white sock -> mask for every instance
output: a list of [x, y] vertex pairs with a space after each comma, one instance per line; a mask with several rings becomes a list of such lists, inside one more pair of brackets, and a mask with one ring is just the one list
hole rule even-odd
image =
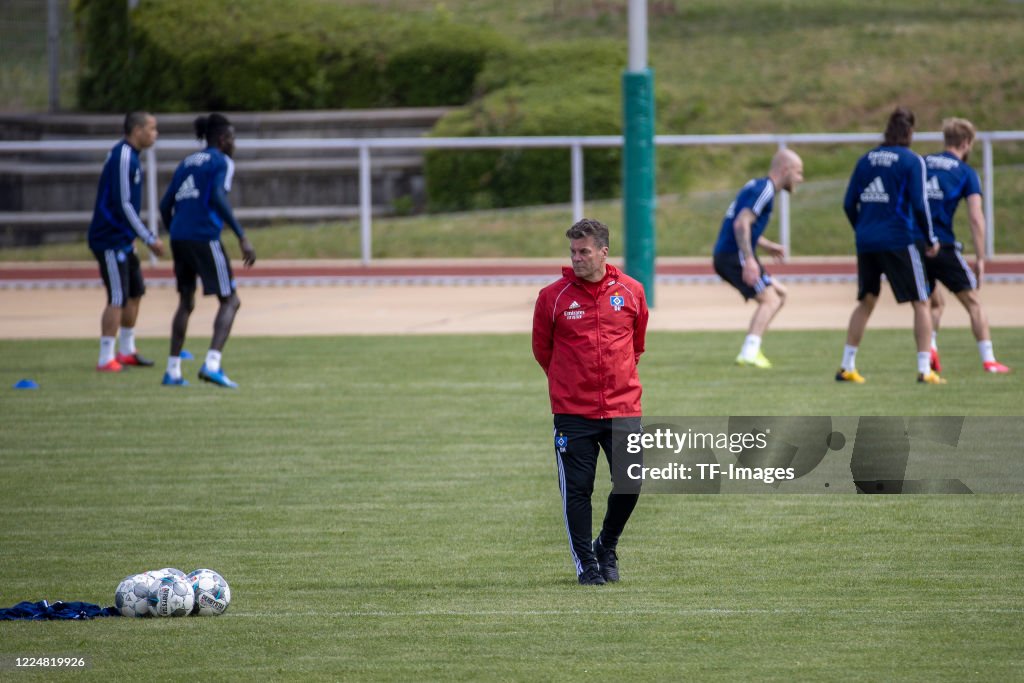
[[937, 350], [937, 331], [933, 331], [931, 335], [931, 349], [936, 350]]
[[917, 365], [919, 374], [926, 375], [931, 371], [930, 364], [930, 352], [917, 352]]
[[136, 353], [134, 328], [129, 328], [123, 327], [120, 329], [119, 342], [119, 350], [121, 354], [132, 355]]
[[992, 342], [989, 340], [983, 340], [978, 342], [978, 349], [983, 363], [991, 362], [995, 362], [994, 352]]
[[100, 349], [98, 361], [98, 366], [103, 366], [114, 360], [115, 352], [115, 338], [111, 336], [101, 336], [100, 343]]
[[181, 360], [180, 356], [168, 356], [167, 372], [172, 378], [177, 379], [182, 377], [181, 366]]
[[207, 353], [205, 361], [206, 369], [211, 372], [217, 372], [220, 370], [222, 353], [211, 349]]
[[843, 356], [841, 367], [843, 370], [850, 371], [854, 370], [856, 366], [855, 362], [858, 346], [844, 345]]
[[750, 334], [746, 336], [740, 354], [745, 360], [754, 360], [760, 350], [762, 338], [757, 335]]

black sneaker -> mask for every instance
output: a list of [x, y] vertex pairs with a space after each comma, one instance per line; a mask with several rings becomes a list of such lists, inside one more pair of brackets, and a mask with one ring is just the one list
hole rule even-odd
[[580, 585], [603, 585], [607, 582], [599, 570], [597, 566], [588, 566], [578, 577], [578, 581]]
[[616, 582], [620, 579], [617, 564], [617, 555], [614, 549], [609, 549], [601, 545], [600, 536], [593, 543], [593, 550], [598, 561], [601, 575], [608, 582]]

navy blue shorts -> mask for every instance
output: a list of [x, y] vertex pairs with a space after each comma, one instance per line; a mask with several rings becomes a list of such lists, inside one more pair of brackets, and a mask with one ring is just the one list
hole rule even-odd
[[933, 258], [926, 257], [924, 260], [929, 290], [934, 291], [937, 281], [942, 283], [950, 292], [955, 293], [976, 289], [978, 283], [974, 272], [962, 255], [962, 245], [958, 244], [943, 244], [938, 255]]
[[106, 289], [108, 304], [118, 307], [123, 307], [127, 300], [139, 298], [145, 293], [145, 285], [138, 257], [133, 248], [131, 250], [119, 249], [93, 250], [93, 253], [99, 264], [100, 273]]
[[896, 250], [864, 253], [857, 253], [858, 277], [858, 300], [863, 300], [867, 294], [878, 296], [881, 288], [881, 277], [883, 273], [889, 282], [897, 303], [904, 303], [910, 301], [927, 301], [930, 293], [923, 262], [924, 258], [916, 245], [911, 244], [905, 248]]
[[202, 282], [204, 295], [215, 295], [221, 298], [229, 297], [236, 289], [233, 274], [230, 263], [219, 240], [206, 241], [198, 240], [171, 240], [171, 246], [174, 262], [174, 269], [178, 293], [195, 292], [197, 276]]
[[759, 267], [760, 276], [754, 287], [748, 285], [742, 280], [743, 267], [742, 254], [737, 251], [732, 253], [716, 253], [713, 260], [715, 272], [741, 293], [745, 300], [754, 298], [772, 284], [772, 278], [765, 270], [762, 264], [755, 258]]

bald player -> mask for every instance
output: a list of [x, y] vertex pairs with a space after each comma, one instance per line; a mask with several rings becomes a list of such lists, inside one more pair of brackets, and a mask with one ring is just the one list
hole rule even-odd
[[726, 211], [714, 250], [713, 259], [715, 271], [747, 300], [754, 299], [757, 305], [749, 325], [748, 332], [736, 361], [737, 365], [768, 369], [772, 366], [761, 350], [761, 341], [769, 325], [784, 304], [787, 292], [784, 286], [771, 278], [757, 257], [756, 250], [759, 246], [780, 262], [785, 258], [784, 247], [763, 236], [771, 215], [776, 194], [780, 190], [791, 192], [803, 181], [803, 162], [797, 154], [787, 149], [781, 149], [774, 156], [767, 176], [751, 180], [746, 183]]

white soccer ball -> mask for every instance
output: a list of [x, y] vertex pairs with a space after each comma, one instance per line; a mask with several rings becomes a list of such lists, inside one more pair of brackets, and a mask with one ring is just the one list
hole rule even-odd
[[150, 570], [145, 573], [159, 581], [168, 576], [178, 576], [182, 578], [186, 578], [186, 574], [182, 570], [170, 567], [169, 567], [157, 570]]
[[159, 584], [157, 580], [146, 574], [139, 574], [126, 577], [121, 581], [115, 592], [115, 606], [123, 616], [134, 617], [142, 617], [151, 615], [156, 590]]
[[186, 616], [192, 611], [194, 604], [194, 594], [190, 583], [184, 578], [174, 575], [168, 575], [161, 579], [154, 593], [155, 601], [152, 608], [155, 615], [161, 617], [169, 617]]
[[228, 608], [231, 598], [230, 587], [224, 578], [214, 570], [204, 568], [195, 570], [188, 574], [188, 579], [192, 586], [195, 598], [192, 613], [202, 616], [215, 616], [223, 614]]

